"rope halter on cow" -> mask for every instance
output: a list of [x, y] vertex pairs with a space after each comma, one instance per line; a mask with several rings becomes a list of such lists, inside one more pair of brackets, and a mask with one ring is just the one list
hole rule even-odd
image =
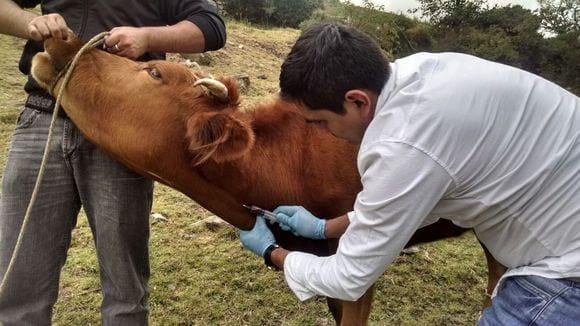
[[108, 34], [108, 32], [104, 32], [95, 36], [80, 49], [74, 57], [59, 73], [50, 87], [51, 94], [54, 94], [54, 89], [65, 71], [66, 72], [60, 89], [57, 96], [44, 151], [38, 175], [32, 194], [30, 201], [28, 205], [12, 256], [0, 285], [0, 298], [2, 297], [6, 287], [7, 281], [14, 267], [16, 259], [22, 245], [24, 232], [29, 221], [32, 209], [36, 201], [41, 183], [44, 176], [45, 168], [49, 152], [49, 148], [53, 137], [53, 132], [60, 107], [60, 103], [66, 87], [71, 77], [73, 71], [81, 55], [103, 43], [104, 39]]

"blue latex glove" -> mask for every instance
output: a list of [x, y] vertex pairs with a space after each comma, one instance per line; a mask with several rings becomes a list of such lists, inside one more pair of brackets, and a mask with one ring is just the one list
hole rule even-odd
[[324, 219], [320, 219], [311, 214], [308, 210], [301, 206], [280, 206], [273, 211], [275, 213], [281, 228], [286, 231], [291, 231], [296, 235], [312, 239], [325, 239], [325, 228], [326, 222]]
[[263, 217], [259, 216], [256, 218], [256, 222], [252, 230], [247, 231], [243, 230], [240, 230], [240, 239], [244, 247], [260, 257], [263, 257], [264, 253], [269, 246], [276, 243], [275, 238], [271, 231], [267, 226], [265, 221]]

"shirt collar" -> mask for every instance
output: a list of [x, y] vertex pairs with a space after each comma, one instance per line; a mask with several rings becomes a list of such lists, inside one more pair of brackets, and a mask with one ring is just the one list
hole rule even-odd
[[382, 90], [377, 99], [377, 104], [375, 110], [375, 115], [384, 108], [394, 92], [396, 75], [397, 69], [396, 63], [392, 62], [393, 63], [389, 63], [390, 69], [390, 75]]

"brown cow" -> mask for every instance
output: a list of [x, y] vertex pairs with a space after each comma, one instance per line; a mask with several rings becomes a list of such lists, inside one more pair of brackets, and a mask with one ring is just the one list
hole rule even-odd
[[[361, 187], [355, 164], [357, 148], [304, 121], [290, 104], [274, 99], [248, 111], [238, 110], [238, 91], [234, 81], [223, 79], [223, 85], [200, 81], [205, 87], [193, 85], [199, 77], [179, 64], [161, 61], [143, 63], [135, 62], [97, 50], [91, 50], [81, 58], [66, 89], [63, 105], [66, 112], [88, 139], [134, 170], [181, 191], [207, 209], [239, 228], [250, 229], [255, 221], [242, 207], [242, 203], [254, 204], [270, 209], [279, 204], [301, 204], [318, 216], [335, 217], [350, 210]], [[45, 42], [46, 52], [35, 55], [32, 69], [33, 77], [48, 90], [56, 81], [56, 91], [62, 86], [62, 80], [56, 80], [58, 73], [82, 45], [76, 38], [70, 36], [67, 41], [51, 39]], [[364, 324], [369, 315], [372, 289], [355, 303], [329, 300], [329, 305], [337, 322], [344, 325]], [[281, 244], [290, 249], [298, 249], [322, 255], [333, 253], [337, 243], [300, 239], [277, 229], [274, 233]], [[418, 231], [410, 243], [429, 241], [460, 234], [464, 231], [446, 221]], [[497, 274], [493, 277], [488, 284], [492, 289], [497, 279]]]

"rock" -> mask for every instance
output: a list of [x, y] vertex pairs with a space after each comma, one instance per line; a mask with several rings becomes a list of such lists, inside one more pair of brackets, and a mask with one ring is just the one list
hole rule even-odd
[[239, 89], [242, 94], [246, 94], [248, 91], [250, 87], [250, 79], [249, 75], [245, 74], [238, 74], [236, 75], [231, 75], [230, 77], [236, 80], [238, 84]]
[[196, 222], [191, 225], [193, 227], [202, 226], [202, 225], [209, 229], [209, 230], [214, 231], [225, 226], [229, 226], [229, 224], [221, 219], [221, 218], [211, 215], [213, 216], [211, 216], [200, 221]]
[[209, 230], [214, 231], [226, 226], [229, 226], [229, 224], [225, 222], [225, 221], [218, 217], [214, 216], [212, 219], [205, 222], [205, 225]]
[[211, 66], [213, 62], [213, 60], [212, 56], [208, 53], [180, 53], [180, 54], [184, 59], [189, 60], [198, 64], [202, 66]]
[[240, 49], [243, 49], [244, 47], [244, 45], [240, 45], [242, 44], [238, 45], [239, 50]]
[[428, 251], [425, 250], [424, 252], [424, 256], [425, 260], [430, 261], [428, 262], [432, 262], [433, 261], [430, 256]]
[[150, 217], [150, 222], [154, 224], [160, 222], [167, 222], [168, 220], [166, 217], [159, 213], [152, 213]]
[[200, 66], [197, 62], [193, 61], [189, 60], [191, 59], [187, 59], [182, 63], [186, 66], [191, 69], [194, 68], [199, 68]]
[[408, 255], [412, 255], [421, 251], [420, 250], [417, 246], [410, 246], [412, 247], [405, 248], [400, 252], [403, 254]]
[[216, 12], [219, 12], [220, 7], [218, 6], [218, 2], [214, 0], [207, 0], [208, 4], [212, 6]]
[[182, 235], [183, 239], [188, 240], [192, 240], [195, 236], [196, 235], [186, 233]]
[[166, 287], [171, 291], [176, 291], [176, 286], [174, 284], [170, 284]]

